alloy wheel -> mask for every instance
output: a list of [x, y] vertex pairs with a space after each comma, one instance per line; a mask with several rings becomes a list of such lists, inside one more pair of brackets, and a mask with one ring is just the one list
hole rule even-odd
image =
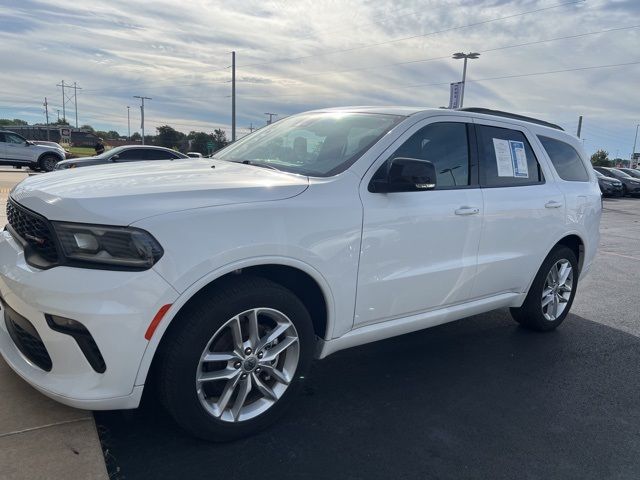
[[219, 328], [209, 341], [200, 358], [196, 376], [196, 389], [201, 404], [210, 415], [224, 422], [238, 422], [254, 418], [271, 408], [282, 396], [294, 378], [300, 355], [299, 338], [294, 325], [284, 313], [270, 308], [255, 308], [236, 315]]
[[560, 317], [566, 308], [571, 297], [573, 286], [573, 269], [571, 263], [565, 259], [559, 259], [551, 268], [546, 278], [541, 297], [541, 305], [544, 318], [549, 321], [553, 321]]

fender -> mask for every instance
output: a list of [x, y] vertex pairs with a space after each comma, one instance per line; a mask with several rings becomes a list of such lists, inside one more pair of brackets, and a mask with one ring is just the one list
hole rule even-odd
[[326, 339], [331, 339], [335, 321], [335, 310], [332, 291], [329, 284], [319, 271], [310, 265], [293, 258], [278, 256], [263, 256], [243, 259], [223, 266], [202, 277], [187, 288], [175, 301], [167, 311], [154, 333], [146, 348], [140, 363], [134, 386], [144, 385], [150, 367], [158, 347], [167, 329], [182, 307], [198, 292], [207, 285], [221, 277], [236, 270], [245, 268], [271, 264], [281, 265], [296, 268], [306, 273], [314, 279], [320, 287], [325, 298], [327, 309], [327, 318]]
[[[585, 256], [588, 246], [583, 235], [579, 232], [575, 230], [571, 230], [564, 233], [562, 237], [557, 239], [547, 247], [546, 252], [543, 258], [541, 259], [540, 264], [544, 261], [551, 251], [562, 239], [572, 235], [574, 235], [578, 237], [584, 246]], [[523, 292], [522, 301], [524, 301], [539, 270], [536, 270], [530, 280], [525, 291]]]

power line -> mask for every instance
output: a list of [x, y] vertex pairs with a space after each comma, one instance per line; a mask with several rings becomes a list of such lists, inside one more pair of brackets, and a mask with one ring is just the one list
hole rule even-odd
[[326, 56], [335, 54], [349, 52], [384, 45], [425, 37], [462, 29], [469, 28], [499, 21], [536, 13], [574, 4], [582, 3], [587, 0], [574, 0], [550, 6], [495, 18], [458, 26], [448, 28], [431, 32], [393, 39], [381, 42], [372, 43], [343, 49], [327, 51], [309, 55], [277, 59], [269, 61], [240, 65], [238, 66], [243, 68], [270, 64], [300, 60], [321, 56]]
[[[604, 68], [610, 68], [635, 65], [640, 64], [640, 61], [622, 63], [571, 68], [558, 70], [520, 74], [508, 75], [484, 78], [484, 79], [467, 80], [468, 83], [477, 83], [486, 81], [535, 76], [547, 75], [559, 73], [597, 69]], [[449, 81], [445, 82], [440, 82], [408, 85], [393, 87], [385, 87], [386, 90], [392, 90], [430, 86], [450, 85]], [[308, 96], [308, 93], [302, 93], [298, 94], [268, 95], [244, 95], [243, 98], [272, 98], [285, 97]], [[313, 95], [318, 96], [318, 94]]]

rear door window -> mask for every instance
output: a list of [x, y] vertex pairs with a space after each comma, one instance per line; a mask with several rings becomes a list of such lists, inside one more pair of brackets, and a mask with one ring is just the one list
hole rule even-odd
[[480, 163], [480, 182], [483, 187], [505, 187], [531, 185], [544, 183], [544, 178], [541, 168], [532, 148], [523, 132], [511, 129], [482, 125], [476, 125]]
[[562, 141], [547, 137], [542, 136], [538, 136], [554, 167], [561, 179], [568, 181], [573, 181], [586, 182], [590, 180], [584, 164], [577, 151], [570, 145]]

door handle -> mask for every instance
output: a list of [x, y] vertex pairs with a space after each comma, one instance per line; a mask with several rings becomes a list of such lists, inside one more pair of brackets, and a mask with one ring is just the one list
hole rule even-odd
[[563, 204], [561, 202], [555, 201], [551, 200], [553, 201], [549, 201], [545, 204], [545, 208], [558, 208], [562, 207]]
[[459, 208], [455, 210], [455, 214], [461, 216], [474, 215], [479, 213], [480, 209], [475, 207], [469, 207], [465, 206]]

